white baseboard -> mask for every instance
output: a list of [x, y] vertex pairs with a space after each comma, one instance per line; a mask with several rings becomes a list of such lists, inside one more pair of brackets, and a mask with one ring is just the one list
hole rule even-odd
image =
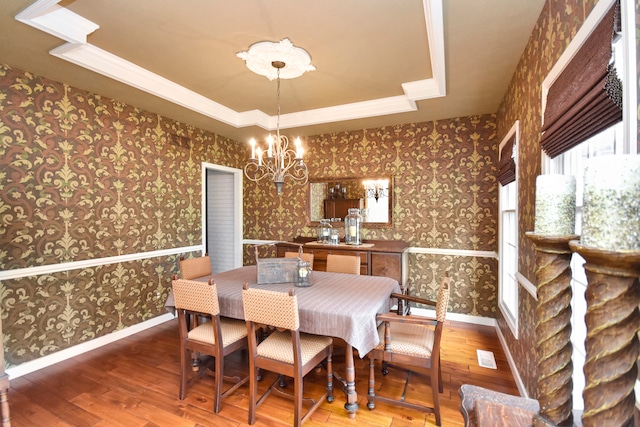
[[517, 367], [511, 354], [505, 338], [496, 321], [496, 331], [500, 342], [509, 364], [511, 371], [517, 386], [520, 394], [523, 397], [529, 397], [526, 388], [518, 371]]
[[[497, 323], [496, 319], [492, 318], [447, 312], [446, 319], [447, 320], [455, 321], [480, 325], [496, 327]], [[431, 309], [426, 309], [422, 308], [412, 307], [411, 310], [412, 314], [416, 314], [435, 318], [436, 314], [435, 310]]]
[[25, 363], [5, 369], [10, 379], [19, 377], [87, 352], [127, 337], [175, 318], [172, 313], [167, 313], [160, 316], [109, 334], [89, 341]]

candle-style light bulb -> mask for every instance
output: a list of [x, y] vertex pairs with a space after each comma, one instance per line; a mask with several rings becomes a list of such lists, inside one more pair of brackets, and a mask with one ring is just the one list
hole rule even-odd
[[263, 153], [261, 148], [259, 147], [257, 148], [258, 166], [262, 166], [262, 155]]
[[300, 159], [301, 157], [302, 159], [302, 153], [301, 142], [299, 137], [298, 136], [295, 140], [296, 152], [296, 158]]
[[255, 149], [256, 142], [254, 138], [251, 138], [250, 143], [252, 151], [251, 155], [251, 159], [255, 159], [256, 158], [256, 154]]
[[267, 138], [268, 148], [267, 153], [267, 157], [269, 158], [273, 157], [273, 145], [274, 141], [272, 136], [270, 133]]

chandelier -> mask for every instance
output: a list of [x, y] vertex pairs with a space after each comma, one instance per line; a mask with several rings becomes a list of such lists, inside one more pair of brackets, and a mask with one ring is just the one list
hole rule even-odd
[[[295, 139], [294, 146], [290, 146], [288, 137], [280, 134], [280, 86], [281, 70], [287, 75], [282, 78], [290, 78], [297, 77], [306, 71], [316, 70], [310, 63], [310, 58], [307, 52], [294, 46], [287, 38], [278, 43], [263, 42], [252, 45], [248, 52], [237, 53], [239, 57], [245, 60], [248, 68], [273, 80], [274, 74], [277, 82], [277, 118], [275, 139], [270, 133], [267, 139], [266, 151], [257, 145], [254, 138], [250, 139], [251, 151], [251, 156], [244, 168], [245, 175], [250, 181], [259, 182], [267, 178], [275, 183], [278, 196], [281, 194], [285, 178], [289, 178], [300, 184], [308, 183], [308, 170], [303, 158], [303, 149], [299, 138]], [[284, 62], [285, 57], [289, 63]], [[269, 60], [271, 68], [267, 65]]]

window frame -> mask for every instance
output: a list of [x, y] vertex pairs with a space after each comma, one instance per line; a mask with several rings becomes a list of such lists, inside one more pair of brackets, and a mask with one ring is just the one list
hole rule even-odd
[[[501, 142], [498, 149], [499, 154], [506, 143], [514, 139], [513, 155], [516, 165], [516, 176], [515, 180], [503, 187], [498, 181], [499, 201], [499, 224], [498, 241], [499, 245], [498, 252], [499, 256], [498, 281], [498, 306], [515, 339], [518, 339], [518, 298], [519, 292], [518, 269], [519, 236], [518, 229], [518, 150], [520, 133], [517, 119]], [[512, 261], [514, 265], [507, 265], [505, 242], [506, 235], [504, 216], [505, 212], [512, 216], [513, 222], [509, 231], [513, 239], [514, 252]], [[506, 199], [510, 194], [516, 200], [512, 200], [513, 206], [505, 207]], [[510, 295], [515, 297], [515, 302], [512, 307], [510, 302], [505, 300]], [[513, 273], [510, 281], [505, 280], [505, 276], [509, 276], [509, 270]], [[512, 190], [507, 190], [510, 185]], [[511, 289], [505, 289], [508, 285]]]

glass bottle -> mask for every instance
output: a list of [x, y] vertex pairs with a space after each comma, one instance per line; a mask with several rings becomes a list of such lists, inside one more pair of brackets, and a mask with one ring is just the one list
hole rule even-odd
[[311, 280], [312, 276], [311, 262], [299, 260], [298, 263], [298, 269], [297, 280], [294, 286], [302, 287], [306, 287], [311, 286], [312, 282]]
[[330, 242], [330, 234], [332, 227], [329, 219], [320, 219], [320, 223], [317, 229], [317, 242], [327, 244]]
[[340, 238], [339, 235], [340, 231], [337, 229], [332, 228], [330, 234], [330, 239], [329, 243], [333, 245], [338, 245], [339, 243]]
[[360, 230], [362, 221], [362, 217], [360, 214], [360, 209], [356, 208], [351, 208], [348, 210], [348, 214], [345, 218], [345, 243], [351, 245], [361, 245], [362, 243], [361, 235]]

